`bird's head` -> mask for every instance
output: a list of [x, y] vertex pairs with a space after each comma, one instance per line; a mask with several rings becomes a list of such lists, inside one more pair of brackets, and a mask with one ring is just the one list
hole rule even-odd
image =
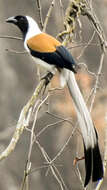
[[28, 20], [26, 16], [18, 15], [19, 16], [14, 16], [7, 19], [6, 22], [8, 23], [12, 23], [16, 25], [17, 27], [18, 25], [18, 27], [22, 32], [25, 36], [25, 32], [26, 34], [28, 30], [28, 24], [29, 26], [28, 21]]
[[6, 20], [7, 23], [12, 23], [16, 25], [21, 31], [23, 35], [24, 39], [25, 39], [27, 33], [29, 36], [29, 37], [33, 37], [32, 36], [37, 34], [41, 32], [36, 22], [32, 17], [28, 16], [17, 15], [19, 16], [14, 16], [7, 19]]

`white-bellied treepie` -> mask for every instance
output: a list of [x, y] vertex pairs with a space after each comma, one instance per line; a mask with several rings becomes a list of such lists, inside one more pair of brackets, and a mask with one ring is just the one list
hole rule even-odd
[[18, 15], [18, 16], [11, 17], [6, 20], [8, 23], [12, 23], [18, 26], [21, 31], [23, 35], [24, 42], [24, 46], [30, 55], [31, 54], [34, 59], [35, 59], [36, 63], [41, 65], [46, 68], [49, 72], [55, 73], [55, 69], [59, 69], [62, 80], [63, 85], [67, 84], [75, 104], [76, 109], [79, 123], [83, 138], [84, 145], [85, 161], [86, 175], [85, 182], [84, 186], [86, 186], [89, 182], [92, 177], [92, 181], [96, 181], [100, 180], [103, 176], [103, 167], [100, 153], [98, 143], [98, 138], [96, 130], [92, 121], [88, 110], [86, 106], [75, 79], [73, 72], [76, 73], [77, 71], [77, 67], [78, 67], [69, 51], [57, 40], [53, 37], [52, 36], [45, 33], [40, 30], [37, 23], [31, 17]]
[[60, 42], [53, 37], [45, 33], [41, 32], [37, 24], [31, 17], [27, 16], [15, 16], [17, 17], [12, 17], [7, 20], [7, 22], [13, 23], [19, 27], [22, 32], [24, 41], [24, 46], [27, 51], [35, 58], [36, 63], [43, 66], [49, 71], [54, 74], [55, 72], [55, 68], [57, 68], [60, 72], [61, 85], [64, 86], [65, 84], [65, 75], [63, 78], [63, 70], [61, 69], [65, 68], [70, 70], [76, 73], [78, 67], [74, 60], [72, 56], [67, 49], [63, 46], [62, 46]]

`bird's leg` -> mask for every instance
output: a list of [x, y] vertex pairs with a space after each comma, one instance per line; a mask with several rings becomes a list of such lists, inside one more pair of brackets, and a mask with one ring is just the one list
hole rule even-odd
[[43, 76], [42, 76], [41, 80], [45, 79], [46, 83], [45, 85], [47, 86], [48, 85], [50, 81], [53, 77], [55, 74], [57, 70], [58, 69], [54, 66], [50, 67], [52, 68], [46, 73], [48, 74], [46, 74]]
[[73, 162], [74, 167], [76, 165], [78, 161], [85, 159], [84, 155], [83, 157], [75, 157], [74, 161]]
[[48, 73], [43, 76], [42, 76], [41, 80], [45, 80], [45, 86], [43, 91], [43, 95], [45, 91], [47, 86], [52, 78], [53, 78], [54, 74], [52, 72], [48, 72]]
[[44, 80], [45, 78], [45, 86], [47, 86], [52, 78], [53, 78], [54, 74], [50, 72], [49, 72], [40, 78], [42, 79], [40, 80]]

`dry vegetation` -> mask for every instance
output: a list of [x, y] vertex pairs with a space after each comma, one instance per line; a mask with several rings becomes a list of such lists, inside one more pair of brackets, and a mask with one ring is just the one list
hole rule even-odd
[[[20, 33], [16, 28], [6, 25], [4, 22], [7, 17], [19, 14], [29, 15], [35, 17], [41, 28], [54, 36], [56, 36], [71, 50], [73, 55], [81, 67], [81, 68], [76, 77], [76, 78], [88, 107], [91, 111], [93, 120], [98, 131], [101, 151], [105, 166], [105, 173], [106, 171], [107, 147], [107, 122], [105, 118], [107, 113], [107, 89], [106, 82], [107, 78], [106, 71], [107, 67], [106, 60], [106, 42], [107, 26], [106, 21], [107, 13], [106, 9], [107, 3], [105, 0], [92, 2], [91, 0], [74, 0], [71, 2], [75, 3], [76, 8], [70, 5], [69, 1], [59, 0], [35, 0], [30, 1], [24, 0], [25, 1], [18, 0], [15, 5], [14, 0], [10, 2], [7, 0], [4, 1], [0, 0], [1, 7], [0, 36], [0, 57], [1, 61], [0, 68], [0, 79], [1, 83], [0, 88], [0, 100], [1, 104], [0, 115], [0, 137], [1, 153], [0, 157], [1, 161], [0, 170], [0, 190], [11, 189], [17, 190], [18, 189], [24, 190], [37, 188], [38, 190], [47, 189], [59, 189], [64, 190], [73, 189], [84, 189], [83, 186], [85, 173], [84, 166], [84, 160], [80, 161], [76, 166], [73, 166], [73, 162], [76, 156], [83, 156], [83, 148], [81, 135], [77, 125], [77, 120], [71, 97], [67, 88], [60, 89], [59, 84], [59, 79], [58, 75], [54, 76], [49, 86], [46, 90], [44, 96], [42, 93], [44, 88], [45, 80], [39, 82], [37, 69], [23, 49], [23, 44], [20, 37]], [[87, 189], [99, 189], [106, 190], [107, 182], [106, 173], [102, 184], [92, 184], [90, 183]], [[75, 11], [75, 16], [69, 17], [69, 12]], [[13, 36], [18, 36], [17, 38]], [[20, 116], [18, 120], [18, 115]]]

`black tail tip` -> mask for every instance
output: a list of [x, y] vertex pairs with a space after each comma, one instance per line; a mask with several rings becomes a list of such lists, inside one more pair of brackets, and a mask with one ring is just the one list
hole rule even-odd
[[84, 146], [85, 160], [86, 176], [84, 186], [85, 187], [87, 186], [91, 178], [92, 178], [93, 183], [94, 182], [98, 181], [102, 179], [104, 174], [103, 170], [103, 166], [100, 152], [98, 144], [96, 144], [94, 148], [88, 148], [87, 151], [85, 147]]
[[103, 177], [104, 176], [103, 165], [100, 152], [98, 144], [97, 144], [93, 150], [93, 168], [92, 181], [95, 182], [101, 180]]
[[90, 180], [92, 173], [92, 149], [90, 148], [89, 147], [86, 151], [85, 145], [84, 147], [85, 161], [85, 166], [86, 174], [84, 186], [85, 188], [87, 186]]

